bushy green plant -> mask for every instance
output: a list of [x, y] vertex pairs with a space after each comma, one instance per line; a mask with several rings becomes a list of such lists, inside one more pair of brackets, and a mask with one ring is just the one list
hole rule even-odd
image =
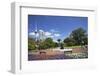
[[28, 38], [28, 50], [31, 51], [36, 50], [36, 46], [35, 42], [32, 38]]

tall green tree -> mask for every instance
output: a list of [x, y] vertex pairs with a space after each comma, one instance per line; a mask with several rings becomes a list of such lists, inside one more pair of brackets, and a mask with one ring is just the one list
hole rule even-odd
[[71, 38], [75, 40], [75, 44], [78, 45], [85, 45], [87, 41], [86, 42], [87, 38], [87, 33], [86, 32], [83, 28], [79, 28], [77, 29], [72, 31], [71, 35], [69, 36], [73, 37]]
[[64, 39], [64, 43], [68, 46], [81, 45], [87, 45], [88, 40], [86, 31], [82, 28], [78, 28], [74, 30], [73, 30], [69, 37], [68, 37]]

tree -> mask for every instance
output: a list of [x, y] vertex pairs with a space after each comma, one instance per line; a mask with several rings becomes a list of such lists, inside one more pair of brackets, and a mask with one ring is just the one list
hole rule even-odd
[[[86, 31], [83, 28], [78, 28], [78, 29], [72, 31], [72, 32], [71, 34], [70, 37], [72, 37], [73, 40], [75, 40], [75, 43], [76, 45], [83, 45], [84, 44], [85, 45], [87, 41], [86, 40], [87, 40], [87, 34], [86, 34]], [[85, 43], [85, 44], [84, 43]]]
[[34, 39], [30, 38], [28, 38], [28, 50], [31, 51], [35, 50], [36, 48]]
[[54, 43], [52, 38], [46, 38], [44, 41], [40, 42], [39, 47], [39, 49], [46, 49], [55, 47], [55, 43]]
[[87, 35], [83, 37], [82, 45], [87, 45], [88, 44], [88, 40]]
[[54, 48], [59, 46], [57, 42], [54, 42]]
[[69, 37], [64, 39], [65, 46], [74, 46], [75, 44], [75, 40]]
[[60, 43], [61, 39], [56, 40]]
[[73, 30], [69, 37], [68, 37], [64, 39], [64, 43], [68, 46], [81, 45], [87, 45], [88, 40], [86, 31], [82, 28], [78, 28], [74, 30]]
[[48, 48], [50, 48], [54, 47], [54, 43], [52, 38], [47, 38], [45, 41]]

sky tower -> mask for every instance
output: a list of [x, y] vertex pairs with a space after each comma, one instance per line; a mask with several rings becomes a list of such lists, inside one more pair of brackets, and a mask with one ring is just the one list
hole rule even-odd
[[39, 36], [38, 32], [37, 25], [35, 22], [35, 39], [37, 51], [39, 46], [38, 43], [38, 34]]
[[37, 24], [35, 24], [35, 39], [37, 43], [38, 37], [38, 33]]

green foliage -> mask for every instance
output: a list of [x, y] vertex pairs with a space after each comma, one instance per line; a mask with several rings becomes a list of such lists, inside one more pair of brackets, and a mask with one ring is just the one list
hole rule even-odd
[[36, 48], [37, 43], [38, 44], [38, 48], [36, 49], [42, 50], [43, 49], [47, 49], [51, 48], [58, 47], [58, 43], [52, 41], [54, 40], [51, 38], [47, 38], [44, 40], [42, 40], [35, 42], [35, 40], [31, 38], [28, 38], [28, 49], [29, 51], [33, 51], [34, 50], [35, 52]]
[[60, 43], [61, 39], [56, 40]]
[[79, 28], [77, 29], [71, 32], [73, 33], [71, 35], [72, 37], [75, 41], [76, 45], [83, 45], [85, 41], [83, 40], [87, 39], [86, 31], [82, 28]]
[[35, 41], [31, 38], [28, 38], [28, 50], [31, 51], [36, 49]]
[[57, 42], [54, 42], [54, 47], [58, 47], [59, 46]]
[[64, 42], [66, 45], [67, 46], [81, 45], [87, 45], [88, 40], [86, 32], [83, 28], [78, 28], [74, 30], [73, 30], [69, 37], [65, 38], [64, 41]]
[[56, 43], [53, 42], [52, 38], [46, 38], [45, 40], [40, 42], [39, 47], [39, 49], [45, 49], [52, 48], [57, 46]]
[[65, 46], [74, 46], [75, 44], [75, 40], [71, 38], [67, 38], [65, 39], [64, 40]]

